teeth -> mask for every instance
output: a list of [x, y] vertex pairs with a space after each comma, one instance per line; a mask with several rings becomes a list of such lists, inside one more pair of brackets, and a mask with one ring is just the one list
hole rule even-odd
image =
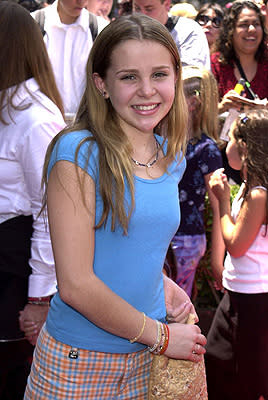
[[133, 108], [143, 111], [151, 110], [157, 107], [156, 103], [155, 105], [146, 106], [144, 105], [137, 105], [133, 106]]

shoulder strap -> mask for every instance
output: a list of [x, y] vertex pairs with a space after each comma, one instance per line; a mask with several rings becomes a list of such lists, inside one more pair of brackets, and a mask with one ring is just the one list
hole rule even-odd
[[250, 191], [254, 190], [255, 189], [261, 189], [267, 192], [267, 188], [263, 186], [255, 186], [251, 188]]
[[165, 25], [169, 32], [171, 32], [173, 30], [179, 19], [179, 16], [170, 15], [168, 18], [168, 19]]
[[234, 61], [237, 67], [242, 78], [246, 80], [244, 81], [248, 81], [248, 80], [243, 69], [241, 64], [238, 58], [235, 58]]
[[34, 19], [35, 19], [39, 26], [43, 36], [44, 36], [46, 32], [45, 32], [44, 28], [45, 20], [45, 10], [43, 9], [39, 9], [41, 10], [37, 10], [34, 15]]
[[94, 14], [89, 12], [89, 28], [91, 32], [93, 43], [96, 38], [98, 34], [98, 25], [97, 18]]
[[[97, 18], [94, 14], [90, 13], [89, 14], [89, 26], [92, 36], [92, 38], [93, 42], [96, 38], [98, 34], [98, 25]], [[46, 32], [45, 32], [44, 28], [45, 20], [45, 10], [43, 9], [39, 9], [41, 10], [36, 11], [34, 15], [34, 19], [35, 19], [39, 26], [43, 36], [44, 36]]]

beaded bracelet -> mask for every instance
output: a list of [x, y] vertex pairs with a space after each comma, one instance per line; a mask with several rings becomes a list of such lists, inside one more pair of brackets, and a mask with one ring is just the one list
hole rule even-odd
[[149, 351], [154, 354], [156, 355], [160, 355], [164, 354], [167, 349], [169, 342], [169, 329], [167, 325], [159, 322], [160, 321], [157, 321], [158, 327], [158, 335], [156, 343], [151, 347], [149, 347]]
[[28, 297], [28, 304], [39, 305], [48, 305], [50, 304], [51, 296], [47, 296], [45, 297]]
[[130, 343], [134, 343], [134, 342], [138, 341], [138, 340], [142, 335], [144, 331], [146, 323], [146, 316], [144, 312], [142, 313], [143, 315], [143, 324], [141, 329], [138, 335], [134, 338], [129, 340]]
[[156, 349], [153, 353], [153, 354], [160, 355], [161, 350], [163, 347], [166, 341], [166, 338], [167, 334], [166, 336], [165, 324], [161, 323], [161, 336], [159, 344]]
[[36, 301], [28, 301], [28, 304], [34, 305], [49, 306], [50, 304], [50, 302]]
[[160, 349], [159, 354], [160, 355], [164, 354], [167, 349], [169, 342], [169, 328], [167, 324], [163, 324], [164, 326], [164, 330], [165, 328], [166, 334], [165, 341], [163, 345]]
[[161, 339], [161, 330], [162, 330], [161, 326], [162, 324], [157, 320], [156, 319], [157, 327], [157, 338], [156, 342], [152, 347], [148, 347], [149, 351], [152, 353], [154, 353], [158, 347], [160, 343]]

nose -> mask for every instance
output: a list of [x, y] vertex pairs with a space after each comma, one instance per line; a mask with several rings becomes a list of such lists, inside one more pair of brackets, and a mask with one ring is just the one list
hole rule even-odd
[[254, 25], [253, 24], [249, 24], [248, 29], [248, 31], [252, 31], [253, 30], [254, 31], [256, 29]]
[[205, 24], [206, 28], [208, 26], [212, 26], [212, 21], [211, 20], [207, 20], [209, 21]]
[[156, 92], [156, 90], [154, 86], [154, 82], [151, 81], [151, 79], [143, 79], [145, 80], [141, 80], [140, 84], [139, 91], [140, 96], [147, 98], [149, 98], [153, 96]]
[[85, 7], [87, 5], [88, 1], [89, 0], [77, 0], [77, 6], [81, 7]]

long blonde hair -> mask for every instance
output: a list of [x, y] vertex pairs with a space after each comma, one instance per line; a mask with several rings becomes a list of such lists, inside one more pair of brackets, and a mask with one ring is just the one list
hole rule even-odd
[[197, 97], [196, 108], [192, 114], [193, 121], [193, 125], [197, 133], [196, 135], [199, 139], [200, 133], [204, 133], [213, 139], [217, 142], [219, 141], [219, 130], [218, 107], [218, 89], [216, 80], [212, 73], [205, 69], [193, 66], [185, 66], [183, 69], [183, 77], [184, 89], [186, 97], [194, 95]]
[[[110, 229], [114, 230], [117, 222], [121, 225], [126, 235], [130, 217], [134, 206], [134, 194], [133, 163], [131, 159], [131, 144], [119, 124], [117, 114], [109, 100], [104, 99], [93, 80], [93, 73], [98, 73], [101, 78], [105, 79], [107, 71], [110, 66], [111, 56], [116, 46], [128, 40], [147, 40], [156, 42], [167, 48], [172, 56], [177, 74], [174, 103], [166, 116], [157, 127], [158, 133], [168, 140], [167, 151], [165, 157], [166, 167], [185, 148], [187, 119], [187, 108], [181, 82], [181, 63], [176, 45], [165, 27], [159, 22], [144, 15], [134, 14], [130, 16], [122, 16], [108, 25], [96, 39], [90, 53], [86, 71], [87, 77], [86, 88], [80, 104], [74, 125], [71, 129], [63, 131], [61, 135], [69, 131], [87, 129], [92, 133], [78, 145], [76, 157], [80, 147], [86, 141], [95, 141], [99, 149], [99, 168], [100, 190], [103, 202], [103, 212], [101, 218], [97, 223], [96, 229], [107, 223], [107, 219], [110, 212], [112, 216], [112, 225]], [[47, 153], [44, 176], [46, 182], [47, 167], [51, 152], [59, 137], [59, 134], [53, 141]], [[129, 188], [131, 196], [131, 204], [127, 207], [125, 203], [125, 197], [126, 183]], [[79, 188], [83, 189], [82, 182]]]

